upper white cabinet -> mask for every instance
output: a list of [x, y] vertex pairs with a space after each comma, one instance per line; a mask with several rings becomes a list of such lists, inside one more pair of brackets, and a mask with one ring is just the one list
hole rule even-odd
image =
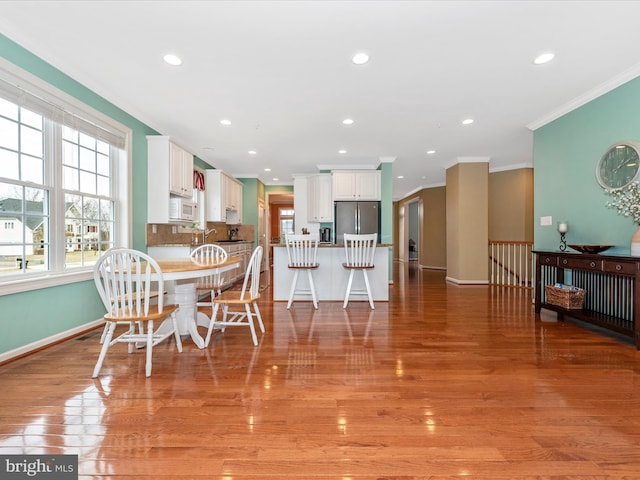
[[171, 196], [177, 196], [191, 199], [193, 195], [193, 155], [185, 149], [179, 146], [167, 136], [153, 136], [148, 136], [147, 197], [148, 206], [147, 219], [148, 223], [169, 223], [170, 201]]
[[238, 223], [242, 223], [242, 183], [237, 180], [223, 171], [210, 169], [206, 171], [206, 217], [207, 221], [217, 222]]
[[308, 221], [313, 222], [333, 222], [333, 208], [332, 185], [332, 179], [331, 174], [318, 174], [307, 177], [307, 211]]
[[333, 200], [381, 200], [381, 176], [379, 170], [363, 170], [361, 171], [335, 171], [332, 173], [333, 181]]
[[193, 155], [171, 141], [169, 144], [170, 154], [169, 158], [170, 168], [170, 193], [187, 198], [191, 198], [193, 194], [193, 163], [194, 165]]

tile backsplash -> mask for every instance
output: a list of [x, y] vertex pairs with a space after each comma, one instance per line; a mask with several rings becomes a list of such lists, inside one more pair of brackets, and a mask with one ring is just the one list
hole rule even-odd
[[[174, 224], [146, 224], [146, 246], [152, 246], [175, 245], [192, 245], [192, 229], [178, 226]], [[208, 235], [206, 236], [205, 243], [213, 243], [223, 240], [228, 240], [230, 237], [229, 233], [232, 228], [237, 230], [236, 239], [250, 241], [255, 241], [254, 232], [254, 225], [247, 224], [243, 225], [228, 225], [222, 222], [208, 222], [207, 227]]]

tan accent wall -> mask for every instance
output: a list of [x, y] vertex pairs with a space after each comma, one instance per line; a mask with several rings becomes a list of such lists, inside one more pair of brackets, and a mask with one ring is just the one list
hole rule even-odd
[[[487, 174], [480, 162], [480, 178], [470, 178], [470, 184], [480, 187], [479, 182], [487, 183], [488, 205], [487, 209], [488, 235], [484, 239], [483, 254], [486, 258], [487, 240], [518, 241], [533, 241], [533, 169], [527, 168]], [[458, 258], [447, 258], [447, 248], [451, 240], [447, 239], [447, 209], [453, 207], [447, 205], [448, 194], [446, 190], [454, 185], [424, 189], [401, 200], [394, 203], [394, 234], [393, 256], [395, 260], [399, 259], [399, 249], [398, 240], [400, 236], [399, 209], [417, 199], [422, 200], [423, 210], [423, 223], [420, 240], [418, 261], [420, 266], [428, 268], [446, 268], [449, 274], [453, 269], [458, 273], [460, 261]], [[456, 183], [456, 193], [451, 195], [457, 208], [459, 202], [459, 187]], [[464, 200], [463, 205], [471, 204], [470, 208], [475, 208], [474, 202]], [[452, 176], [458, 177], [458, 169], [447, 173]], [[465, 216], [464, 212], [458, 212], [454, 217]], [[448, 265], [448, 261], [453, 262], [455, 267]], [[453, 231], [458, 232], [457, 226]]]
[[488, 162], [483, 162], [458, 163], [446, 171], [447, 268], [447, 278], [455, 283], [468, 284], [488, 282], [487, 242], [488, 234]]
[[429, 268], [436, 268], [445, 269], [447, 264], [446, 212], [446, 188], [443, 186], [423, 190], [423, 224], [424, 226], [421, 238], [420, 256], [419, 261], [420, 265]]
[[490, 173], [489, 178], [489, 239], [496, 241], [533, 241], [533, 168], [528, 168]]

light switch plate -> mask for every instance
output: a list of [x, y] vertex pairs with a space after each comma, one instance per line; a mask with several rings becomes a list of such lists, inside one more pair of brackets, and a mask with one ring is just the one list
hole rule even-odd
[[544, 216], [540, 217], [540, 226], [551, 226], [553, 223], [552, 216]]

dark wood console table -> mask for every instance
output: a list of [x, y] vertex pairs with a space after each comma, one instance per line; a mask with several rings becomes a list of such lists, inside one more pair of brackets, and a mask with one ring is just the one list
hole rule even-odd
[[[561, 252], [534, 251], [536, 258], [535, 312], [539, 313], [542, 308], [557, 312], [560, 320], [565, 315], [627, 336], [634, 340], [637, 349], [640, 350], [640, 300], [636, 287], [640, 281], [640, 258], [624, 256], [596, 254], [584, 254]], [[569, 310], [546, 302], [545, 285], [552, 285], [556, 283], [566, 283], [587, 290], [582, 310]]]

